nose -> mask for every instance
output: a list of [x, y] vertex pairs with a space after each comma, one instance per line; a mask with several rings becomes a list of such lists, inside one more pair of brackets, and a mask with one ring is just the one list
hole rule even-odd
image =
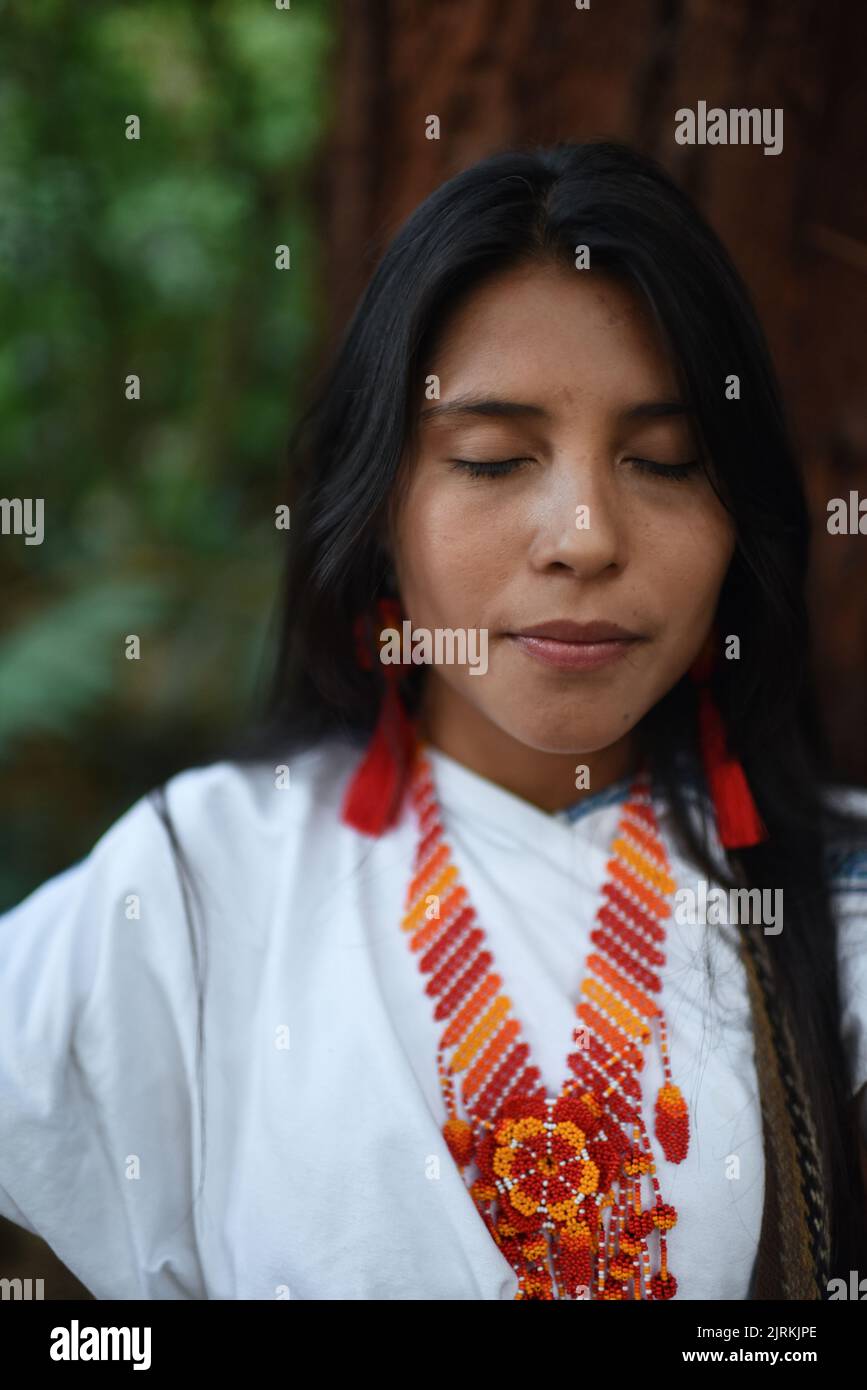
[[622, 568], [626, 558], [626, 518], [612, 473], [610, 458], [600, 454], [577, 462], [574, 455], [555, 461], [547, 476], [546, 485], [536, 500], [529, 554], [530, 563], [540, 571], [555, 566], [568, 568], [581, 578], [593, 577], [610, 568]]

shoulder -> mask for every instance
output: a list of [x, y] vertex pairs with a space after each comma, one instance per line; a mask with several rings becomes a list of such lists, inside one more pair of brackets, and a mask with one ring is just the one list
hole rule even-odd
[[314, 816], [319, 823], [332, 818], [337, 824], [344, 785], [359, 755], [358, 747], [336, 740], [328, 740], [290, 753], [276, 751], [272, 760], [220, 761], [182, 771], [144, 795], [103, 834], [89, 857], [108, 863], [120, 853], [164, 857], [172, 848], [180, 848], [185, 855], [202, 860], [217, 859], [302, 828]]
[[0, 917], [0, 960], [5, 971], [40, 971], [44, 977], [52, 963], [62, 970], [67, 985], [86, 991], [98, 968], [98, 958], [116, 921], [148, 919], [151, 929], [140, 937], [170, 961], [186, 940], [177, 923], [189, 920], [189, 888], [207, 890], [213, 901], [243, 901], [249, 885], [280, 870], [281, 854], [309, 839], [311, 831], [321, 839], [327, 826], [338, 827], [342, 788], [359, 754], [354, 746], [331, 740], [270, 762], [219, 761], [182, 771], [140, 797], [102, 833], [86, 856], [40, 885]]
[[[97, 1297], [207, 1297], [189, 1212], [203, 1167], [196, 1137], [201, 1129], [202, 1030], [207, 993], [212, 1040], [231, 1028], [242, 998], [255, 999], [258, 973], [270, 924], [287, 922], [286, 889], [308, 881], [312, 843], [322, 841], [317, 882], [328, 874], [333, 840], [316, 825], [337, 825], [342, 784], [359, 754], [351, 747], [323, 745], [268, 763], [217, 762], [183, 771], [139, 799], [101, 835], [86, 856], [40, 886], [0, 920], [0, 1215], [41, 1235]], [[145, 1174], [160, 1174], [160, 1182], [126, 1182], [131, 1147]], [[188, 896], [189, 885], [206, 912], [207, 930]], [[161, 1257], [152, 1267], [141, 1252], [156, 1249]]]
[[338, 813], [344, 785], [360, 754], [359, 747], [333, 738], [288, 754], [276, 749], [273, 760], [223, 761], [184, 771], [169, 779], [163, 788], [155, 788], [147, 798], [159, 815], [161, 805], [168, 807], [173, 821], [196, 838], [221, 837], [242, 827], [266, 832], [300, 823], [314, 811]]

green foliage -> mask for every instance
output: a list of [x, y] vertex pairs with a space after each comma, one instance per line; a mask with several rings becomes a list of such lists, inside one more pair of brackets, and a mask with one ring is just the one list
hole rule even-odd
[[79, 716], [97, 700], [106, 696], [117, 682], [124, 651], [122, 638], [132, 625], [135, 630], [154, 621], [166, 609], [165, 598], [157, 584], [105, 583], [57, 599], [20, 623], [0, 643], [0, 756], [10, 751], [17, 737], [34, 733], [65, 734]]
[[[0, 812], [9, 822], [0, 891], [10, 902], [89, 845], [117, 809], [183, 757], [199, 761], [250, 708], [279, 580], [283, 534], [273, 525], [274, 507], [285, 498], [284, 449], [319, 326], [320, 279], [310, 175], [329, 114], [325, 101], [333, 19], [326, 0], [300, 0], [288, 10], [246, 0], [66, 4], [63, 0], [6, 0], [0, 71], [0, 496], [44, 498], [45, 537], [41, 546], [0, 534]], [[30, 840], [34, 779], [43, 777], [47, 758], [61, 779], [90, 774], [86, 812], [66, 837], [55, 831], [50, 863]], [[103, 754], [105, 729], [128, 764], [108, 775]], [[291, 246], [292, 270], [275, 268], [275, 247]], [[141, 637], [141, 659], [126, 660], [125, 637]], [[127, 399], [128, 376], [141, 378], [141, 400]], [[140, 117], [141, 139], [125, 137], [130, 115]], [[161, 734], [162, 749], [141, 734], [142, 728]]]

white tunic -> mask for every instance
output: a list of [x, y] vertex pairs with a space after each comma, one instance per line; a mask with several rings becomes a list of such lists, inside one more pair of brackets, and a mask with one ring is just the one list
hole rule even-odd
[[[0, 919], [0, 1214], [41, 1235], [97, 1299], [513, 1299], [517, 1277], [492, 1240], [441, 1137], [443, 1113], [434, 1058], [442, 1030], [400, 924], [418, 831], [409, 805], [397, 829], [375, 841], [339, 822], [342, 793], [359, 754], [344, 744], [329, 742], [292, 757], [289, 788], [277, 787], [274, 767], [223, 762], [182, 773], [168, 783], [168, 802], [201, 899], [193, 908], [204, 980], [202, 1078], [196, 1072], [198, 1011], [192, 940], [170, 842], [150, 801], [144, 797], [113, 825], [85, 859], [46, 883]], [[764, 1194], [762, 1133], [746, 986], [731, 927], [678, 924], [671, 919], [661, 982], [674, 1074], [690, 1110], [690, 1152], [681, 1165], [667, 1164], [652, 1132], [653, 1102], [663, 1075], [655, 1040], [646, 1051], [644, 1110], [663, 1196], [680, 1214], [669, 1240], [669, 1261], [683, 1299], [745, 1299], [757, 1248]], [[578, 992], [620, 806], [602, 792], [577, 816], [547, 814], [435, 750], [430, 752], [448, 840], [545, 1085], [554, 1095], [566, 1077]], [[841, 924], [845, 1035], [858, 1089], [867, 1081], [867, 876], [857, 860], [834, 899]], [[667, 840], [678, 887], [698, 885]], [[204, 1087], [205, 1151], [202, 1169], [200, 1079]]]

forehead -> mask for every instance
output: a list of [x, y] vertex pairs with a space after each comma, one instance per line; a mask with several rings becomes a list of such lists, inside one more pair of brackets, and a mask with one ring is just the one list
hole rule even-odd
[[676, 390], [676, 371], [648, 307], [638, 290], [609, 274], [549, 265], [522, 265], [492, 276], [468, 292], [440, 329], [430, 357], [423, 364], [424, 372], [439, 375], [443, 396], [468, 387], [520, 385], [523, 393], [546, 398], [596, 389], [627, 394], [661, 392], [669, 394]]

